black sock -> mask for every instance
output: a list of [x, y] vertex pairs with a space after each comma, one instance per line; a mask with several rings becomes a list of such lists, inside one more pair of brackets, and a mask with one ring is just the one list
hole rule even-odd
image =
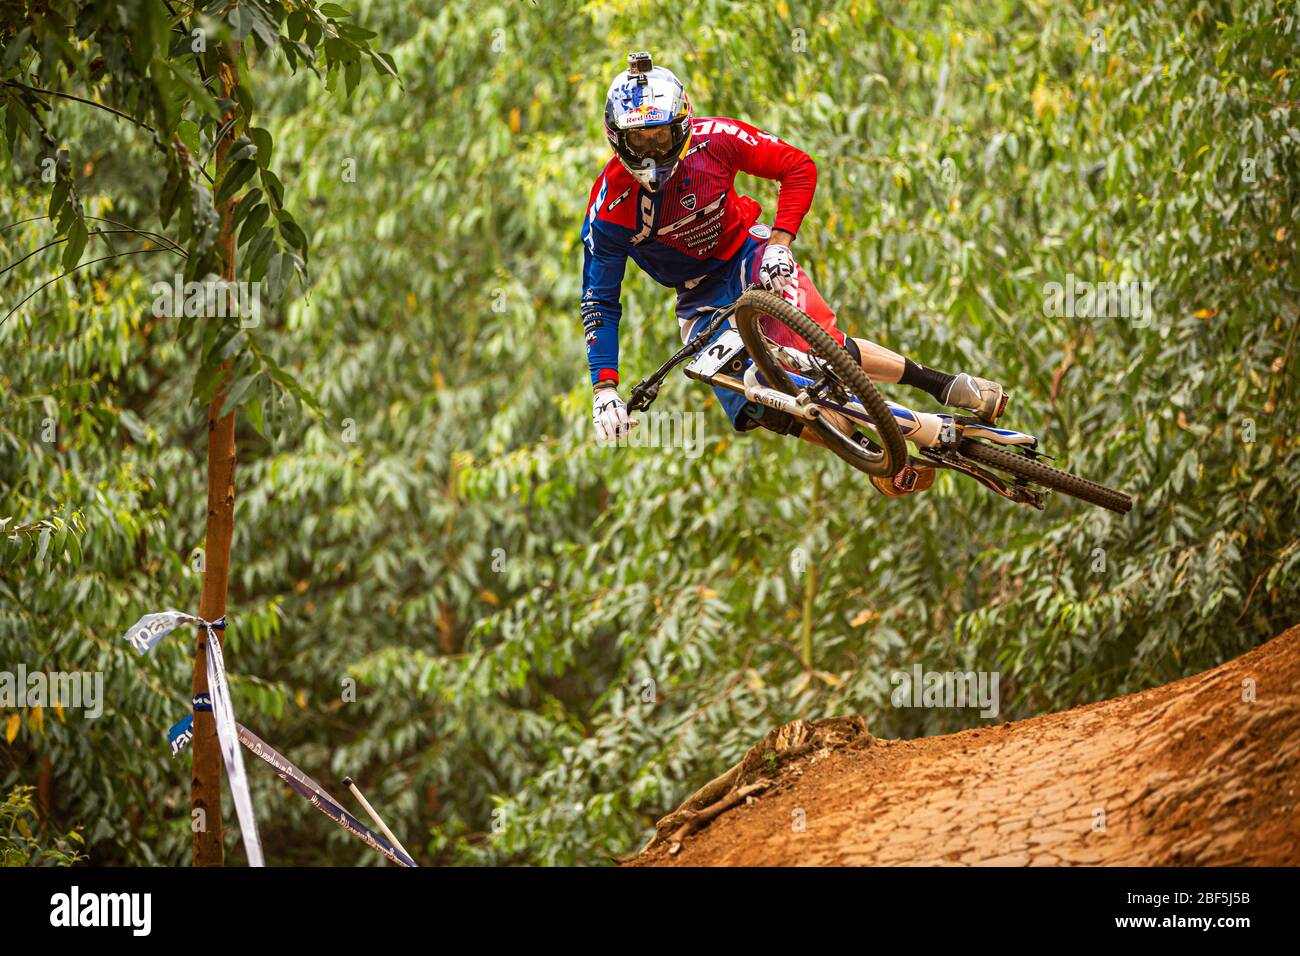
[[954, 375], [925, 367], [905, 358], [904, 363], [904, 370], [900, 379], [900, 383], [923, 390], [942, 403], [947, 390], [954, 379]]

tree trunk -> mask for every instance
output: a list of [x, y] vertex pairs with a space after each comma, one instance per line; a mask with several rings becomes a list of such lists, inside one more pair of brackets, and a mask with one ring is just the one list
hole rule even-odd
[[[199, 615], [206, 620], [215, 620], [225, 614], [234, 523], [236, 449], [234, 444], [235, 414], [233, 409], [223, 417], [218, 416], [230, 382], [226, 378], [208, 408], [208, 504], [204, 556], [204, 570]], [[198, 866], [221, 866], [224, 860], [221, 796], [222, 762], [213, 712], [203, 710], [193, 715], [191, 812], [201, 810], [203, 824], [193, 832], [193, 865]], [[223, 277], [232, 282], [235, 277], [235, 234], [231, 228], [234, 198], [222, 203], [219, 246]], [[206, 633], [198, 633], [192, 685], [194, 694], [208, 693]], [[220, 78], [224, 97], [232, 98], [237, 80], [234, 55], [223, 55]], [[216, 156], [217, 170], [222, 168], [236, 133], [233, 123], [217, 146]], [[223, 124], [229, 121], [230, 114], [222, 117]], [[223, 640], [222, 632], [217, 631], [218, 640]]]

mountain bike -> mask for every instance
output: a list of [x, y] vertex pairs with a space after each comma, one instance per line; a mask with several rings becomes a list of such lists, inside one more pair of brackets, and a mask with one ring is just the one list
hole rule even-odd
[[[684, 362], [687, 377], [744, 395], [747, 400], [793, 415], [808, 425], [832, 452], [867, 475], [895, 477], [906, 466], [945, 469], [968, 476], [1002, 497], [1042, 510], [1049, 492], [1056, 491], [1124, 515], [1133, 507], [1130, 495], [1052, 467], [1033, 435], [988, 424], [972, 416], [916, 411], [884, 399], [855, 359], [820, 326], [786, 299], [753, 285], [731, 304], [714, 310], [705, 325], [657, 371], [631, 389], [628, 412], [646, 410], [655, 400], [666, 375]], [[771, 322], [779, 323], [810, 346], [806, 351], [775, 343], [763, 330]], [[874, 441], [850, 426], [846, 432], [825, 409], [872, 430]], [[908, 442], [916, 448], [916, 456], [908, 456]]]

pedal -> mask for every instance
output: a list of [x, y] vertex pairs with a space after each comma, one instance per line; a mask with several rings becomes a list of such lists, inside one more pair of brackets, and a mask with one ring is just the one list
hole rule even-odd
[[877, 490], [886, 496], [897, 497], [906, 495], [919, 490], [926, 490], [932, 485], [934, 472], [930, 469], [926, 473], [927, 479], [922, 487], [917, 487], [922, 478], [922, 473], [910, 465], [905, 465], [898, 473], [891, 478], [879, 476], [871, 476], [870, 480]]

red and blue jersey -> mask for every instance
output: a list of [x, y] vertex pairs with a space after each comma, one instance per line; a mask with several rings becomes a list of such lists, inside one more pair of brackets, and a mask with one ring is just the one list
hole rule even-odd
[[642, 189], [616, 158], [612, 158], [594, 184], [582, 231], [584, 257], [581, 311], [592, 383], [605, 379], [618, 382], [618, 327], [621, 316], [621, 285], [629, 257], [656, 282], [680, 290], [720, 268], [734, 257], [762, 210], [755, 200], [737, 193], [733, 184], [738, 171], [780, 182], [780, 191], [773, 227], [795, 235], [810, 206], [818, 179], [815, 164], [805, 152], [740, 120], [703, 117], [694, 121], [689, 148], [671, 177], [656, 193]]

